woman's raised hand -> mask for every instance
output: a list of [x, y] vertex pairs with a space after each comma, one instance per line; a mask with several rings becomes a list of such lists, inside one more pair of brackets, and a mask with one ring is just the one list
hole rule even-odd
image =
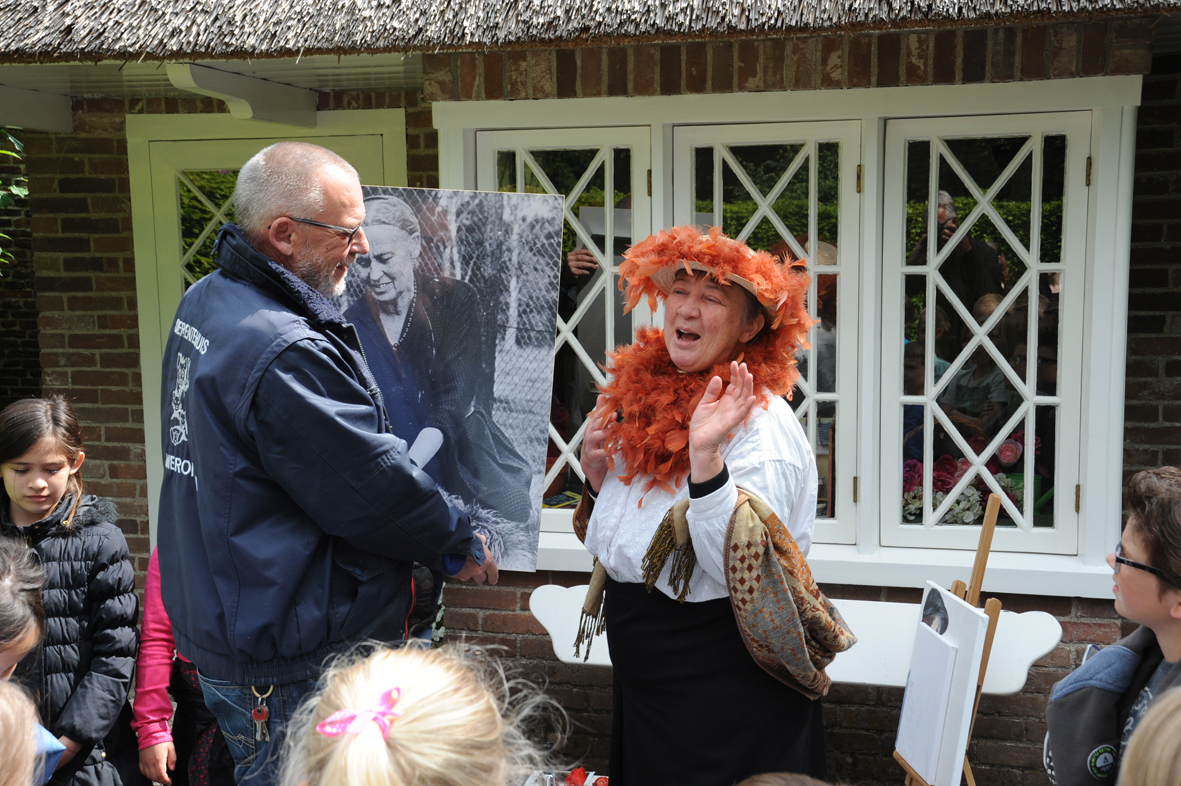
[[605, 448], [606, 432], [604, 427], [608, 420], [614, 413], [605, 411], [606, 397], [601, 394], [597, 397], [595, 410], [593, 410], [588, 421], [580, 456], [580, 464], [587, 483], [595, 494], [602, 489], [602, 483], [608, 470], [608, 455]]
[[709, 480], [721, 472], [724, 465], [720, 449], [735, 428], [745, 420], [752, 410], [757, 400], [753, 393], [753, 376], [748, 372], [747, 365], [731, 362], [731, 383], [724, 389], [720, 377], [712, 377], [691, 419], [689, 430], [689, 443], [691, 470], [690, 480], [700, 483]]

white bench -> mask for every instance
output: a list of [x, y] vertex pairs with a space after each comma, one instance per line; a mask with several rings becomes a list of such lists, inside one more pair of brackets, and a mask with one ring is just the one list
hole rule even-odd
[[[837, 656], [826, 672], [835, 683], [905, 687], [914, 639], [915, 624], [920, 620], [920, 606], [916, 604], [834, 599], [834, 603], [858, 639], [858, 644]], [[984, 693], [1002, 695], [1018, 693], [1024, 686], [1030, 666], [1053, 650], [1061, 639], [1061, 626], [1053, 616], [1044, 612], [1015, 613], [1001, 610], [983, 689]], [[529, 600], [530, 610], [550, 635], [556, 655], [564, 662], [576, 664], [611, 665], [605, 634], [595, 637], [589, 659], [573, 655], [582, 604], [587, 590], [586, 585], [567, 588], [557, 585], [545, 585], [534, 590]]]

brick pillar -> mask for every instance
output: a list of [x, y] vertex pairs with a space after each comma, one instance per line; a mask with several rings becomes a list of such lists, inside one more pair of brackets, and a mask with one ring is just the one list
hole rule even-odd
[[1144, 77], [1142, 103], [1138, 116], [1136, 169], [1134, 190], [1125, 399], [1125, 444], [1124, 461], [1126, 473], [1163, 464], [1181, 466], [1181, 247], [1181, 55], [1156, 56], [1151, 74]]
[[[41, 389], [40, 355], [31, 248], [32, 238], [27, 200], [21, 199], [8, 209], [0, 209], [0, 233], [9, 236], [9, 241], [0, 240], [0, 247], [12, 254], [15, 260], [11, 265], [0, 265], [0, 408], [21, 398], [40, 395]], [[0, 160], [0, 185], [6, 186], [26, 174], [24, 162], [4, 155]]]

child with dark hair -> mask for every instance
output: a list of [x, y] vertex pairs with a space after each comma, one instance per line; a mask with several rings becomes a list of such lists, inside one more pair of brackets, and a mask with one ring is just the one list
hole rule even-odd
[[1120, 759], [1134, 731], [1157, 696], [1181, 683], [1181, 628], [1181, 468], [1163, 467], [1134, 474], [1124, 487], [1127, 519], [1120, 542], [1107, 560], [1114, 573], [1115, 611], [1141, 626], [1131, 634], [1087, 659], [1082, 666], [1054, 687], [1047, 713], [1048, 729], [1044, 760], [1052, 781], [1061, 786], [1115, 781]]
[[58, 786], [123, 786], [138, 775], [127, 699], [137, 646], [136, 620], [138, 605], [126, 539], [114, 522], [116, 514], [113, 503], [84, 493], [79, 474], [84, 458], [80, 425], [71, 407], [62, 397], [20, 400], [0, 411], [0, 467], [4, 488], [0, 498], [0, 536], [34, 551], [46, 575], [44, 640], [17, 665], [13, 676], [33, 693], [42, 721], [66, 749], [50, 782]]

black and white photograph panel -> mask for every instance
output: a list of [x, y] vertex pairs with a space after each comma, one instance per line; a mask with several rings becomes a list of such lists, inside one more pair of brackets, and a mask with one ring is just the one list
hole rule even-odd
[[358, 331], [366, 357], [380, 389], [394, 432], [410, 445], [410, 459], [431, 476], [471, 518], [476, 529], [487, 537], [492, 555], [502, 570], [535, 570], [552, 384], [552, 360], [561, 254], [562, 199], [555, 196], [365, 186], [365, 230], [371, 251], [355, 261], [339, 306]]

